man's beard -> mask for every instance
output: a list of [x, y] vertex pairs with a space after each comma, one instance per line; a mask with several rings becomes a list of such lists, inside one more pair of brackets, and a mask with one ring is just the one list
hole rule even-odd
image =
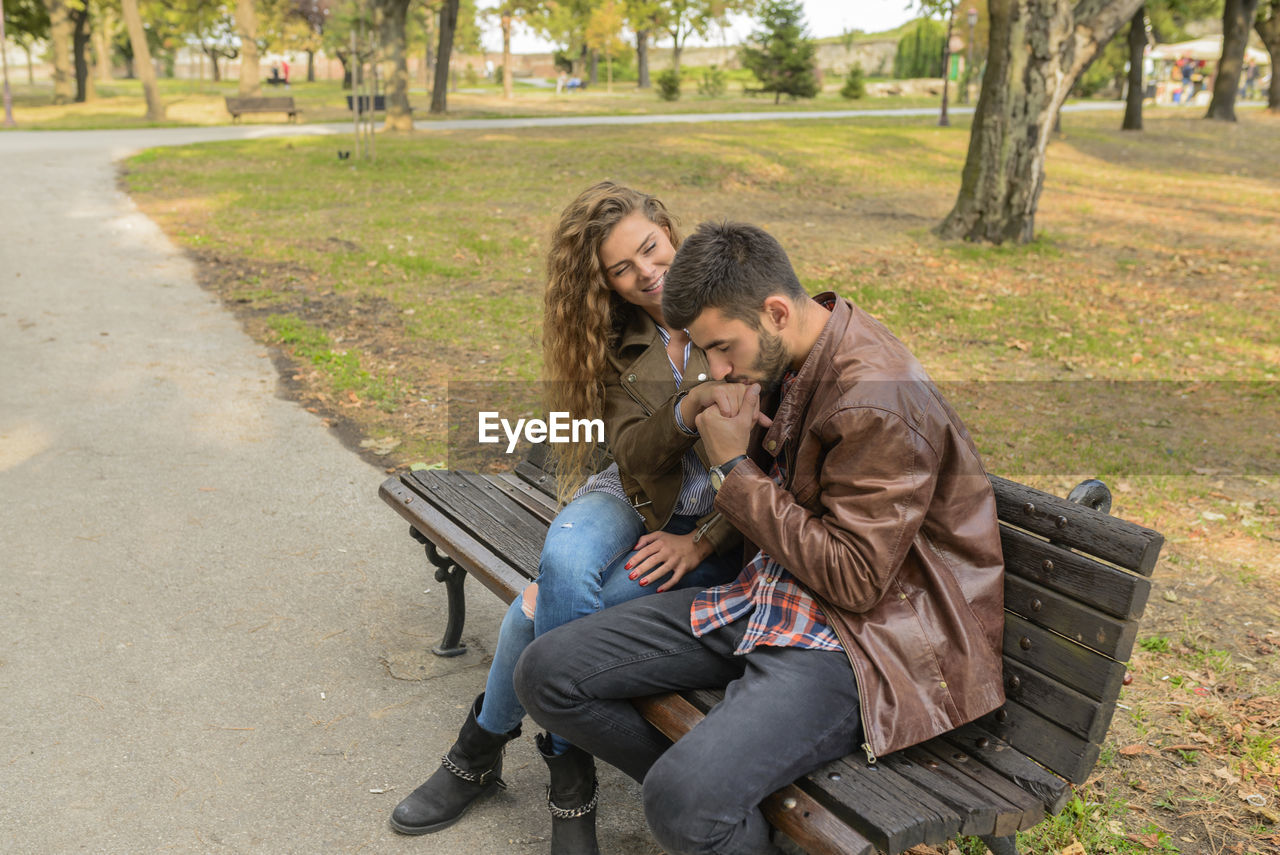
[[762, 330], [758, 334], [758, 356], [751, 369], [759, 378], [762, 396], [774, 392], [780, 385], [789, 367], [790, 361], [781, 337], [772, 335]]

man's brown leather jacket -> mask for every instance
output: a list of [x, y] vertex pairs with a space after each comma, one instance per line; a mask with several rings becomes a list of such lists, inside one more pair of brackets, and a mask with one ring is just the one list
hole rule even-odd
[[[968, 432], [906, 347], [870, 316], [841, 298], [766, 432], [754, 434], [749, 460], [733, 468], [717, 496], [716, 508], [815, 594], [846, 650], [858, 683], [867, 754], [872, 758], [921, 742], [985, 714], [1002, 704], [1001, 643], [1003, 628], [1003, 566], [993, 493]], [[767, 474], [774, 457], [782, 456], [787, 482], [778, 487]]]
[[[683, 483], [682, 457], [693, 446], [704, 466], [708, 465], [701, 440], [680, 430], [673, 410], [680, 394], [707, 379], [708, 364], [703, 350], [692, 346], [679, 390], [675, 385], [665, 346], [652, 319], [642, 311], [633, 310], [616, 348], [611, 351], [605, 377], [605, 400], [604, 419], [608, 446], [618, 464], [621, 483], [632, 505], [642, 514], [648, 531], [660, 530], [671, 517]], [[741, 546], [740, 534], [714, 510], [698, 520], [698, 539], [708, 539], [715, 553], [724, 554]]]

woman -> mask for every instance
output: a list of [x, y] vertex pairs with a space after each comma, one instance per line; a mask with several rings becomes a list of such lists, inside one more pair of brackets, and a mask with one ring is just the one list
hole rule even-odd
[[[503, 622], [484, 693], [477, 698], [457, 740], [433, 775], [397, 806], [390, 821], [395, 830], [408, 834], [430, 833], [453, 824], [476, 799], [499, 786], [504, 744], [519, 735], [524, 711], [514, 693], [511, 677], [520, 654], [533, 638], [568, 621], [655, 590], [722, 584], [737, 575], [740, 537], [713, 509], [705, 456], [691, 427], [696, 413], [713, 402], [721, 383], [706, 383], [706, 359], [682, 330], [666, 329], [661, 312], [662, 285], [680, 239], [671, 216], [658, 199], [609, 181], [590, 187], [563, 211], [549, 251], [543, 339], [549, 411], [568, 412], [575, 418], [602, 418], [614, 464], [585, 479], [597, 449], [586, 445], [553, 445], [563, 495], [575, 495], [551, 523], [541, 556], [538, 581], [513, 602]], [[538, 735], [537, 746], [549, 768], [553, 855], [595, 853], [596, 784], [593, 758], [554, 735]]]

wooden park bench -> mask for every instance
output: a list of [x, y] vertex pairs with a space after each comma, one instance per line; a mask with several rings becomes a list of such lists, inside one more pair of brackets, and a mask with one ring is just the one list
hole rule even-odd
[[[1015, 855], [1015, 834], [1060, 811], [1094, 767], [1113, 715], [1163, 539], [1159, 533], [1109, 516], [1110, 494], [1101, 481], [1085, 481], [1065, 500], [993, 475], [1006, 567], [1004, 655], [1005, 706], [983, 718], [928, 742], [875, 760], [858, 753], [830, 763], [773, 795], [762, 805], [767, 819], [813, 855], [860, 855], [878, 850], [894, 855], [920, 843], [939, 845], [958, 834], [979, 836], [996, 855]], [[446, 584], [450, 610], [443, 640], [434, 652], [445, 657], [466, 651], [460, 640], [465, 614], [463, 583], [467, 573], [508, 603], [535, 577], [545, 532], [556, 511], [554, 474], [544, 468], [545, 446], [536, 446], [513, 473], [490, 475], [441, 470], [412, 471], [389, 477], [379, 494], [409, 522], [411, 535], [424, 545], [437, 580]], [[656, 727], [674, 740], [690, 730], [719, 699], [721, 692], [697, 691], [636, 699], [635, 704]]]
[[289, 96], [233, 97], [228, 95], [225, 99], [227, 111], [232, 115], [233, 121], [239, 121], [241, 114], [250, 113], [281, 112], [287, 113], [290, 121], [295, 121], [300, 111], [295, 105], [294, 98]]

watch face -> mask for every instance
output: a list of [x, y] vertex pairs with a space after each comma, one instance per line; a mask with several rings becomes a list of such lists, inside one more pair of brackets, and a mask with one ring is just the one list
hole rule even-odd
[[719, 467], [712, 467], [710, 471], [710, 480], [712, 488], [717, 491], [721, 488], [723, 481], [723, 476], [720, 471]]

